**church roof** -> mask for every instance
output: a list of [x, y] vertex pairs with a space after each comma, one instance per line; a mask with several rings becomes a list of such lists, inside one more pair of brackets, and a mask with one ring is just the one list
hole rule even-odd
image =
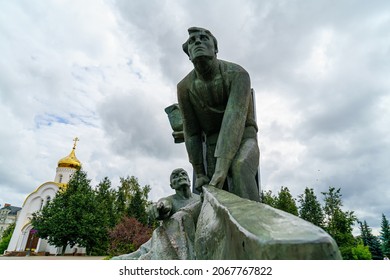
[[81, 163], [77, 158], [75, 154], [76, 144], [77, 140], [78, 142], [79, 140], [77, 137], [73, 140], [75, 141], [72, 150], [69, 155], [59, 160], [58, 165], [58, 167], [63, 167], [79, 169], [81, 168]]
[[25, 198], [23, 205], [23, 208], [25, 205], [29, 198], [37, 194], [38, 194], [38, 197], [43, 189], [47, 189], [48, 187], [53, 188], [57, 188], [61, 190], [62, 189], [66, 188], [66, 184], [65, 184], [54, 182], [49, 181], [42, 184]]

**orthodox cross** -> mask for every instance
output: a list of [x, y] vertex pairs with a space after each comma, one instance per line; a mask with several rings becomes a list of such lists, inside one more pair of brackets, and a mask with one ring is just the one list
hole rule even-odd
[[74, 143], [73, 149], [77, 148], [76, 147], [77, 141], [79, 141], [79, 138], [77, 137], [73, 139]]

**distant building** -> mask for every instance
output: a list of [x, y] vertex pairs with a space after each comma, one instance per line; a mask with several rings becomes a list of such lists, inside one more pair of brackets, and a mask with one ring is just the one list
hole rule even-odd
[[12, 224], [16, 222], [17, 217], [18, 213], [22, 208], [20, 207], [13, 206], [9, 204], [6, 203], [3, 208], [0, 208], [0, 239], [2, 238], [3, 234], [4, 231]]
[[[46, 182], [39, 186], [36, 190], [29, 194], [25, 200], [18, 216], [15, 228], [6, 253], [16, 255], [24, 255], [33, 252], [40, 255], [55, 255], [62, 252], [62, 248], [58, 248], [52, 245], [48, 244], [47, 240], [36, 237], [36, 230], [32, 227], [30, 219], [32, 218], [32, 214], [40, 210], [53, 199], [57, 192], [61, 189], [66, 189], [68, 183], [74, 173], [81, 168], [81, 164], [75, 154], [77, 137], [73, 140], [75, 142], [72, 150], [68, 156], [59, 160], [54, 181]], [[85, 254], [85, 248], [72, 248], [68, 246], [64, 254], [72, 254], [77, 249], [77, 253]]]

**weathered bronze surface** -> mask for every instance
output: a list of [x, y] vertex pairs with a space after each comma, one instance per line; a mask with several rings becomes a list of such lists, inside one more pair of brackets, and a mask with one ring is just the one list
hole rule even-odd
[[201, 206], [199, 195], [192, 193], [190, 189], [190, 181], [187, 173], [183, 168], [178, 168], [172, 171], [170, 178], [171, 188], [175, 190], [175, 194], [162, 198], [156, 203], [152, 205], [149, 212], [151, 217], [162, 221], [160, 226], [155, 229], [150, 240], [141, 246], [137, 251], [112, 258], [117, 260], [122, 259], [134, 259], [153, 260], [164, 259], [168, 260], [177, 259], [188, 260], [195, 259], [195, 253], [194, 244], [197, 220]]
[[173, 130], [172, 136], [173, 136], [175, 144], [176, 143], [180, 143], [184, 142], [183, 123], [181, 113], [179, 107], [177, 103], [175, 103], [165, 108], [165, 112], [167, 113], [170, 124]]
[[216, 38], [208, 30], [192, 26], [189, 30], [189, 38], [183, 45], [183, 50], [189, 57], [194, 66], [193, 70], [183, 79], [178, 83], [177, 90], [178, 101], [183, 120], [183, 124], [185, 143], [189, 158], [196, 174], [195, 188], [201, 192], [203, 185], [208, 185], [227, 190], [241, 197], [259, 201], [259, 192], [256, 179], [259, 163], [259, 149], [257, 141], [257, 126], [254, 114], [254, 108], [249, 75], [246, 70], [237, 64], [217, 59], [218, 46]]

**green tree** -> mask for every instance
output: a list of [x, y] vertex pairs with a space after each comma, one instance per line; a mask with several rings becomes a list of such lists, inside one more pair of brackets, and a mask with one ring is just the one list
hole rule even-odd
[[[126, 206], [127, 201], [126, 192], [123, 188], [122, 184], [121, 186], [118, 187], [118, 191], [116, 193], [116, 200], [114, 205], [115, 212], [116, 222], [119, 223], [122, 217], [125, 216], [126, 212], [127, 204]], [[121, 180], [122, 182], [122, 177]]]
[[317, 226], [322, 227], [324, 226], [324, 215], [320, 202], [318, 201], [313, 189], [311, 188], [305, 188], [304, 192], [305, 193], [298, 196], [298, 202], [300, 203], [299, 210], [299, 216], [303, 219], [312, 223]]
[[295, 199], [292, 196], [288, 188], [282, 186], [281, 189], [278, 194], [275, 204], [275, 208], [277, 208], [284, 211], [292, 214], [298, 216], [298, 209], [296, 205]]
[[265, 192], [263, 191], [262, 190], [260, 194], [261, 198], [261, 202], [268, 205], [272, 207], [275, 207], [277, 199], [278, 198], [274, 195], [273, 195], [271, 190], [269, 190]]
[[68, 244], [73, 247], [76, 243], [76, 237], [75, 230], [77, 227], [72, 220], [67, 218], [64, 214], [64, 210], [69, 205], [67, 205], [65, 196], [63, 192], [59, 192], [51, 202], [44, 207], [41, 211], [34, 213], [31, 222], [34, 228], [38, 230], [37, 234], [40, 238], [47, 239], [49, 244], [53, 245], [57, 247], [62, 247], [62, 254], [65, 254], [65, 249]]
[[362, 240], [360, 239], [358, 240], [357, 241], [357, 245], [351, 248], [352, 258], [352, 259], [357, 260], [371, 260], [372, 258], [372, 256], [368, 246], [364, 245]]
[[40, 211], [33, 214], [31, 222], [33, 226], [38, 232], [38, 236], [48, 240], [48, 243], [57, 247], [62, 247], [62, 254], [64, 254], [67, 246], [73, 247], [77, 244], [86, 248], [89, 253], [93, 252], [93, 248], [98, 245], [101, 235], [107, 232], [100, 216], [99, 206], [96, 199], [95, 194], [90, 185], [90, 181], [84, 171], [78, 170], [69, 182], [65, 191], [59, 191], [53, 200]]
[[101, 206], [101, 211], [102, 211], [101, 215], [105, 217], [105, 222], [104, 224], [110, 226], [108, 227], [112, 228], [117, 224], [116, 217], [116, 205], [115, 207], [117, 193], [113, 190], [111, 186], [111, 181], [107, 178], [109, 177], [105, 177], [97, 186], [95, 191], [97, 203]]
[[390, 257], [390, 227], [389, 222], [384, 214], [382, 212], [382, 216], [381, 227], [380, 236], [382, 244], [382, 251], [384, 256]]
[[145, 225], [148, 223], [147, 204], [147, 200], [143, 199], [141, 191], [136, 190], [130, 202], [127, 213], [129, 217], [133, 217], [135, 218], [143, 224]]
[[14, 228], [15, 230], [15, 223], [11, 223], [4, 231], [2, 237], [0, 241], [0, 254], [3, 254], [4, 251], [7, 250], [9, 243], [13, 234]]
[[346, 259], [353, 259], [352, 249], [356, 244], [354, 237], [352, 233], [352, 227], [356, 220], [356, 218], [353, 211], [348, 211], [344, 212], [341, 208], [343, 206], [341, 198], [341, 190], [340, 188], [336, 190], [334, 187], [329, 187], [328, 192], [323, 192], [325, 204], [323, 209], [325, 217], [324, 222], [324, 228], [334, 239], [338, 245], [343, 258]]
[[116, 225], [117, 221], [115, 210], [115, 206], [116, 192], [111, 189], [111, 182], [106, 176], [97, 186], [95, 190], [95, 197], [97, 205], [97, 211], [98, 219], [100, 219], [100, 234], [96, 238], [96, 245], [91, 248], [92, 252], [89, 252], [93, 255], [107, 255], [109, 248], [109, 231]]
[[145, 225], [148, 223], [148, 219], [147, 208], [150, 203], [148, 200], [148, 195], [151, 189], [149, 185], [142, 187], [140, 185], [137, 178], [133, 176], [129, 177], [124, 178], [120, 178], [121, 185], [118, 189], [117, 196], [117, 216], [121, 218], [125, 215], [129, 217], [133, 217]]
[[373, 260], [379, 260], [383, 258], [383, 253], [382, 253], [380, 241], [378, 237], [373, 235], [372, 233], [372, 229], [368, 226], [367, 222], [365, 220], [362, 222], [358, 221], [361, 234], [361, 238], [364, 246], [368, 246], [369, 249]]

